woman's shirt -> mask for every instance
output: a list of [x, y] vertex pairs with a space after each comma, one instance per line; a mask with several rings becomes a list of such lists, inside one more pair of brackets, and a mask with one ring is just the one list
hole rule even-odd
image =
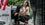
[[29, 12], [29, 7], [24, 8], [26, 7], [23, 7], [23, 11], [25, 11], [27, 9], [28, 11], [23, 15], [30, 15]]

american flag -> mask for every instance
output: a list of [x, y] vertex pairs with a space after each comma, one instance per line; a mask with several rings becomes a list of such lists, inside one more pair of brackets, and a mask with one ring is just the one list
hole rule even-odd
[[5, 10], [5, 8], [7, 4], [7, 0], [0, 0], [0, 9]]

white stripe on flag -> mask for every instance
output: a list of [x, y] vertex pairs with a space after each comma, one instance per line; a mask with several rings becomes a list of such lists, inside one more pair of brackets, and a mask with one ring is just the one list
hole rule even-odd
[[3, 9], [4, 5], [0, 8]]
[[3, 3], [4, 5], [6, 0], [4, 0]]

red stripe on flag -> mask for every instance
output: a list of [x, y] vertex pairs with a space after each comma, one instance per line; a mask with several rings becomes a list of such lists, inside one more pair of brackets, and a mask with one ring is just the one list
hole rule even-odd
[[1, 0], [1, 4], [3, 5], [3, 1], [5, 0]]
[[3, 10], [5, 10], [7, 4], [7, 0], [6, 0], [4, 5]]
[[[3, 4], [3, 1], [5, 0], [1, 0], [0, 6], [0, 10]], [[1, 4], [2, 4], [2, 5], [1, 6]]]
[[0, 3], [0, 10], [2, 6], [1, 5]]

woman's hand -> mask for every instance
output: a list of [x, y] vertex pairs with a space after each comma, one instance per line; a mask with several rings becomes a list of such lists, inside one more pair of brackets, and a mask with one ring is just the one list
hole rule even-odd
[[19, 14], [17, 13], [13, 14], [15, 15]]

